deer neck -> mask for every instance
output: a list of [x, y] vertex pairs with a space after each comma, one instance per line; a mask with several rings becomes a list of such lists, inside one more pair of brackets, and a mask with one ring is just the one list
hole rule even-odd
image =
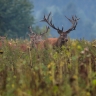
[[65, 44], [67, 41], [67, 39], [62, 40], [62, 38], [60, 36], [57, 40], [56, 45], [58, 47], [62, 47], [64, 44], [65, 46]]

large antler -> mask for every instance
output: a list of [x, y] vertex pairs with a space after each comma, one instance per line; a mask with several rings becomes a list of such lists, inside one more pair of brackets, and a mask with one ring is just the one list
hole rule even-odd
[[62, 30], [60, 30], [60, 29], [55, 27], [53, 23], [52, 25], [52, 17], [51, 20], [48, 19], [50, 19], [51, 11], [46, 18], [44, 14], [43, 20], [40, 20], [45, 22], [52, 27], [54, 29], [58, 31], [62, 31], [63, 31], [63, 27], [62, 26]]
[[[77, 22], [80, 18], [75, 17], [77, 16], [72, 16], [72, 19], [70, 19], [65, 16], [72, 24], [72, 27], [65, 31], [64, 30], [65, 33], [69, 33], [71, 31], [75, 30], [76, 26], [77, 26]], [[46, 18], [44, 14], [43, 20], [40, 20], [46, 22], [48, 24], [53, 28], [57, 30], [59, 34], [60, 33], [63, 32], [63, 27], [62, 28], [62, 29], [57, 28], [53, 25], [55, 24], [52, 24], [52, 17], [51, 20], [49, 20], [51, 13], [51, 11]]]
[[35, 34], [33, 31], [31, 26], [28, 27], [28, 28], [30, 32], [32, 35]]
[[72, 19], [69, 19], [69, 18], [65, 16], [72, 24], [72, 25], [73, 26], [64, 32], [69, 33], [71, 31], [75, 30], [75, 29], [77, 25], [77, 21], [81, 18], [77, 18], [77, 16], [72, 16]]
[[50, 26], [46, 26], [46, 28], [45, 32], [39, 34], [42, 36], [47, 33], [50, 28], [48, 27]]
[[32, 38], [36, 36], [37, 34], [33, 32], [31, 25], [29, 28], [28, 26], [29, 32], [32, 33], [27, 35], [31, 38]]

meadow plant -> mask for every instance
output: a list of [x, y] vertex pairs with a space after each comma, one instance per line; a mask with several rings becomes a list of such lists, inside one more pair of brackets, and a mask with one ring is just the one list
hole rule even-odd
[[62, 48], [54, 48], [56, 49], [51, 48], [39, 50], [35, 48], [30, 49], [29, 42], [28, 40], [21, 40], [17, 39], [19, 40], [7, 40], [5, 45], [0, 47], [2, 48], [3, 54], [0, 54], [0, 95], [3, 96], [95, 96], [96, 94], [96, 51], [95, 53], [96, 48], [91, 44], [94, 42], [90, 42], [85, 40], [71, 40], [71, 39], [67, 42], [66, 46], [62, 46]]

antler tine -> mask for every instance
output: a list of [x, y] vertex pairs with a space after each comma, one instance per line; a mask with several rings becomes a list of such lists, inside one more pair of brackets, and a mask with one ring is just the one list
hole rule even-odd
[[75, 17], [75, 24], [76, 22], [75, 27], [76, 28], [78, 22], [77, 21], [81, 18], [77, 18], [76, 14]]
[[72, 18], [73, 22], [75, 19], [73, 15]]
[[72, 20], [70, 19], [66, 16], [65, 16], [74, 26], [74, 17], [72, 15]]
[[72, 16], [72, 21], [73, 27], [72, 25], [73, 29], [71, 30], [75, 30], [77, 23], [76, 17]]
[[40, 35], [43, 35], [48, 32], [48, 29], [50, 29], [48, 25], [48, 28], [46, 25], [46, 31], [44, 33], [40, 33]]
[[49, 29], [51, 28], [48, 26], [46, 26], [47, 31]]
[[46, 26], [46, 30], [47, 29], [45, 33], [48, 31], [49, 28], [50, 30], [49, 26]]
[[55, 27], [53, 23], [52, 25], [52, 20], [53, 19], [49, 20], [51, 13], [52, 12], [50, 12], [47, 17], [47, 18], [44, 16], [43, 20], [40, 21], [44, 21], [53, 28], [58, 31], [63, 31], [61, 30], [60, 29]]
[[45, 16], [44, 14], [44, 18], [47, 18]]
[[51, 17], [50, 23], [52, 26], [52, 19]]
[[75, 23], [77, 23], [77, 19], [76, 18], [78, 17], [72, 16], [72, 22], [71, 22], [73, 25], [74, 26], [78, 25]]
[[79, 20], [81, 18], [77, 18], [77, 16], [75, 14], [76, 20]]
[[49, 13], [47, 19], [45, 15], [44, 16], [43, 20], [40, 21], [46, 21], [47, 23], [51, 14], [51, 12]]
[[57, 29], [54, 25], [53, 23], [52, 25], [52, 20], [51, 18], [50, 23], [51, 27], [57, 30], [60, 30], [59, 27]]
[[45, 14], [42, 20], [40, 20], [40, 22], [44, 22], [46, 19]]
[[76, 14], [75, 16], [75, 22], [74, 20], [75, 24], [74, 30], [75, 29], [78, 23], [77, 21], [81, 18], [77, 18]]
[[76, 20], [77, 18], [77, 16], [75, 15]]
[[71, 23], [73, 21], [70, 19], [66, 16], [65, 16]]
[[31, 34], [29, 36], [35, 35], [37, 34], [32, 31], [32, 27], [30, 27], [32, 26], [28, 27]]
[[62, 32], [63, 30], [63, 25], [62, 27]]
[[51, 12], [50, 12], [47, 18], [48, 21], [51, 14]]
[[31, 26], [28, 27], [30, 32], [33, 33], [32, 29], [31, 31]]
[[50, 28], [48, 27], [50, 26], [46, 26], [47, 29], [46, 34]]
[[67, 30], [66, 33], [70, 33], [68, 32], [75, 30], [78, 22], [77, 21], [79, 20], [76, 15], [71, 17], [73, 18], [71, 19], [70, 19], [66, 17], [72, 24], [72, 27]]
[[49, 29], [51, 28], [49, 26], [45, 26]]

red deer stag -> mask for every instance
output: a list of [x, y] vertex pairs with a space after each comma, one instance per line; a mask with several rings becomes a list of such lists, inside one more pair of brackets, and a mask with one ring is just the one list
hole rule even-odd
[[52, 24], [52, 17], [50, 21], [49, 18], [50, 20], [51, 11], [46, 18], [44, 14], [43, 20], [40, 21], [46, 22], [49, 26], [50, 25], [53, 29], [58, 30], [56, 31], [60, 34], [59, 38], [49, 38], [44, 42], [47, 43], [48, 42], [47, 46], [49, 44], [53, 46], [60, 47], [66, 43], [68, 41], [67, 34], [74, 30], [75, 30], [75, 29], [77, 25], [77, 21], [80, 19], [75, 16], [72, 16], [72, 19], [70, 19], [65, 16], [72, 24], [71, 28], [67, 29], [69, 30], [63, 31], [63, 26], [62, 29], [57, 28], [53, 25], [55, 24]]
[[30, 30], [31, 34], [28, 34], [30, 38], [31, 44], [32, 47], [35, 48], [44, 48], [44, 41], [46, 40], [43, 40], [43, 36], [48, 32], [49, 28], [49, 26], [47, 27], [46, 25], [46, 29], [43, 33], [37, 34], [33, 32], [31, 27], [29, 27], [29, 32]]

